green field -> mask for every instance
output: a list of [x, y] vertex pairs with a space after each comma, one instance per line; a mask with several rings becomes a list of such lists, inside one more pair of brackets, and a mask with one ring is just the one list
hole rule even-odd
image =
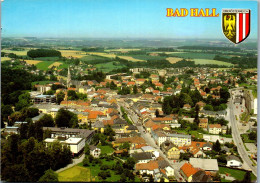
[[23, 51], [16, 51], [4, 49], [5, 50], [1, 50], [1, 52], [9, 53], [13, 53], [19, 56], [26, 56], [27, 55], [27, 51], [30, 49], [21, 50]]
[[110, 60], [112, 59], [99, 56], [92, 55], [89, 55], [85, 56], [81, 58], [80, 59], [80, 60], [89, 64], [101, 63], [101, 62], [103, 63], [107, 61], [112, 61]]
[[104, 146], [98, 145], [97, 147], [101, 149], [101, 154], [106, 154], [104, 153], [109, 154], [110, 154], [114, 152], [114, 149], [110, 146], [106, 145], [108, 146]]
[[42, 85], [43, 85], [55, 82], [58, 82], [56, 81], [36, 81], [31, 83], [33, 85], [37, 84]]
[[57, 69], [63, 69], [63, 68], [67, 69], [69, 65], [69, 64], [66, 63], [62, 61], [58, 61], [64, 64], [61, 65], [57, 67], [59, 68]]
[[228, 66], [228, 67], [233, 65], [233, 64], [221, 61], [214, 60], [208, 59], [194, 59], [195, 63], [196, 64], [205, 65], [206, 64], [210, 64], [219, 65]]
[[[240, 170], [232, 169], [225, 167], [219, 167], [219, 173], [222, 174], [227, 174], [225, 173], [231, 174], [229, 175], [235, 178], [235, 179], [240, 181], [243, 180], [244, 176], [246, 173], [245, 171]], [[255, 175], [251, 173], [251, 178], [252, 182], [254, 180], [256, 180], [256, 179]]]
[[47, 61], [58, 61], [59, 59], [59, 57], [36, 57], [38, 58], [34, 58], [34, 60], [38, 60]]
[[103, 71], [104, 72], [109, 72], [115, 69], [117, 69], [125, 67], [126, 66], [122, 65], [118, 62], [114, 62], [116, 61], [112, 62], [110, 62], [99, 64], [97, 64], [94, 66], [98, 69]]
[[86, 182], [95, 181], [92, 179], [91, 181], [91, 173], [89, 168], [85, 168], [77, 165], [75, 166], [73, 166], [73, 167], [59, 173], [58, 174], [58, 179], [61, 183], [63, 181], [72, 182]]
[[191, 59], [213, 59], [215, 56], [215, 54], [201, 53], [185, 52], [180, 52], [182, 53], [174, 52], [176, 53], [169, 54], [169, 56], [182, 57], [180, 58]]
[[1, 57], [1, 62], [3, 61], [7, 61], [12, 59], [8, 57], [7, 57]]
[[143, 55], [128, 55], [126, 56], [131, 56], [136, 59], [145, 60], [161, 60], [166, 58], [167, 57], [157, 56]]
[[36, 65], [37, 68], [41, 70], [48, 70], [49, 68], [48, 67], [56, 61], [44, 61], [42, 62], [41, 62], [37, 64]]

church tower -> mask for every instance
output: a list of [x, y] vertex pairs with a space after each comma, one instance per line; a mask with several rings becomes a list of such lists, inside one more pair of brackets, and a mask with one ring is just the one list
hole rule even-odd
[[67, 88], [69, 88], [71, 84], [71, 79], [70, 68], [68, 66], [68, 70], [67, 81]]

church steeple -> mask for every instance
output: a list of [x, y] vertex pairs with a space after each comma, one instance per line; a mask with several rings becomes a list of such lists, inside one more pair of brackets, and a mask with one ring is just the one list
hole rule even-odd
[[71, 78], [70, 69], [68, 65], [68, 69], [67, 82], [67, 88], [69, 88], [71, 84]]

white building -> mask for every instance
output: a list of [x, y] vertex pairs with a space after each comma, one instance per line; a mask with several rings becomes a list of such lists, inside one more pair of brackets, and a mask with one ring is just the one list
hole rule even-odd
[[101, 153], [101, 149], [96, 147], [97, 146], [90, 145], [90, 153], [94, 158], [98, 158], [99, 157]]
[[55, 138], [47, 138], [43, 141], [47, 144], [46, 145], [55, 141], [59, 141], [62, 144], [67, 145], [69, 146], [71, 151], [73, 154], [77, 154], [83, 150], [85, 146], [85, 140], [82, 138], [77, 138], [71, 137], [66, 140], [59, 140]]
[[241, 167], [242, 165], [242, 164], [239, 158], [233, 155], [231, 155], [226, 158], [227, 162], [227, 165], [225, 166], [230, 167]]

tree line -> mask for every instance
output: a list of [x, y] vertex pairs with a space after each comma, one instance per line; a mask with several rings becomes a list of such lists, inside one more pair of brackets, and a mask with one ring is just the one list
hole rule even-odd
[[36, 50], [31, 50], [27, 52], [27, 56], [32, 57], [30, 58], [45, 57], [61, 57], [61, 52], [56, 50], [50, 49], [34, 49]]

